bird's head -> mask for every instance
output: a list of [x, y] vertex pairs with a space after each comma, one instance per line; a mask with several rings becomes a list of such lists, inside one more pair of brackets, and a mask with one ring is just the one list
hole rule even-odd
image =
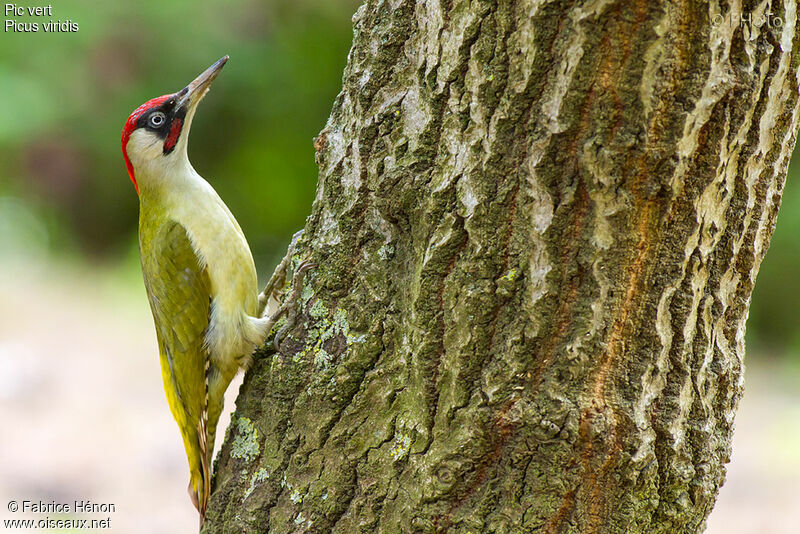
[[169, 170], [188, 162], [186, 150], [191, 122], [198, 104], [207, 92], [211, 84], [228, 59], [227, 54], [211, 66], [180, 91], [151, 99], [140, 106], [128, 117], [123, 130], [121, 142], [128, 172], [138, 194], [140, 185], [136, 178], [149, 179], [157, 179], [170, 174]]

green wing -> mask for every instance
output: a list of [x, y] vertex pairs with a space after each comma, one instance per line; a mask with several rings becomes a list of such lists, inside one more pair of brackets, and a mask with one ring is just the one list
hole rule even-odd
[[204, 482], [209, 480], [207, 434], [205, 418], [207, 384], [206, 380], [209, 362], [205, 345], [205, 335], [210, 319], [210, 282], [207, 272], [202, 267], [184, 227], [177, 222], [168, 221], [139, 230], [149, 233], [151, 239], [140, 238], [144, 279], [154, 318], [160, 353], [162, 375], [166, 396], [173, 415], [180, 428], [190, 466], [193, 490], [199, 503], [198, 508], [205, 507], [205, 496], [210, 488]]

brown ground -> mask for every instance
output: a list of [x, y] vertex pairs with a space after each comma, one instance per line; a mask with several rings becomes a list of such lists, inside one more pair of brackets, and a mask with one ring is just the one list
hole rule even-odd
[[[162, 389], [154, 332], [140, 276], [133, 268], [121, 274], [83, 267], [48, 267], [42, 260], [14, 266], [0, 263], [0, 419], [3, 431], [0, 443], [0, 521], [25, 517], [36, 519], [66, 517], [50, 513], [25, 515], [7, 511], [9, 500], [69, 503], [78, 500], [115, 504], [116, 512], [71, 515], [81, 519], [111, 519], [111, 533], [175, 533], [196, 531], [197, 519], [186, 493], [188, 471], [178, 431], [169, 413]], [[800, 532], [800, 372], [754, 364], [748, 368], [747, 391], [738, 416], [733, 457], [726, 484], [708, 524], [708, 534], [776, 534]], [[229, 392], [228, 408], [239, 386], [234, 385]], [[227, 416], [219, 428], [227, 428]]]

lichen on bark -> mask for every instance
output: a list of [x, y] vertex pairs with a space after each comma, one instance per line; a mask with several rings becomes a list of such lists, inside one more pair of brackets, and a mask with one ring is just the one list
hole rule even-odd
[[[410, 532], [673, 533], [702, 531], [724, 477], [736, 407], [742, 391], [745, 323], [752, 286], [773, 229], [798, 122], [798, 32], [795, 0], [711, 2], [617, 1], [368, 0], [354, 16], [354, 41], [331, 117], [315, 142], [320, 181], [299, 253], [318, 262], [302, 293], [300, 321], [277, 355], [257, 357], [240, 392], [235, 420], [252, 422], [252, 430], [233, 429], [217, 459], [214, 492], [204, 532]], [[752, 20], [768, 12], [782, 23], [757, 26]], [[241, 455], [241, 444], [255, 436], [258, 443]]]

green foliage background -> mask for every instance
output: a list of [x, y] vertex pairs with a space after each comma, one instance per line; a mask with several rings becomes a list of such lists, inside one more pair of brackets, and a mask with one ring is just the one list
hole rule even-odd
[[[53, 2], [53, 17], [10, 17], [22, 22], [70, 20], [80, 25], [78, 33], [1, 33], [0, 42], [0, 256], [29, 255], [32, 249], [46, 249], [48, 261], [79, 257], [91, 264], [122, 264], [138, 270], [136, 246], [137, 197], [127, 177], [120, 149], [120, 130], [129, 113], [147, 99], [179, 89], [224, 53], [232, 57], [200, 108], [191, 133], [190, 156], [197, 171], [212, 183], [239, 219], [250, 242], [262, 277], [271, 268], [293, 232], [302, 227], [314, 194], [317, 174], [311, 139], [322, 129], [337, 93], [352, 36], [351, 17], [359, 3], [355, 0], [214, 0], [199, 2], [190, 0], [102, 2], [73, 0]], [[795, 185], [800, 171], [796, 164], [790, 171], [777, 230], [754, 292], [748, 331], [749, 342], [763, 353], [792, 353], [799, 346], [800, 271], [800, 186]]]
[[189, 0], [104, 2], [72, 0], [53, 2], [53, 17], [12, 17], [21, 22], [71, 20], [80, 24], [78, 33], [1, 33], [0, 38], [0, 161], [0, 195], [24, 199], [28, 207], [44, 218], [53, 246], [106, 259], [127, 251], [135, 237], [137, 198], [128, 180], [120, 150], [120, 130], [131, 111], [149, 98], [178, 90], [223, 54], [232, 57], [197, 113], [188, 148], [194, 167], [213, 184], [238, 217], [261, 263], [269, 263], [270, 255], [285, 245], [286, 238], [303, 226], [315, 190], [316, 174], [312, 138], [322, 129], [340, 86], [341, 75], [352, 38], [351, 17], [358, 4], [353, 0], [193, 1]]

